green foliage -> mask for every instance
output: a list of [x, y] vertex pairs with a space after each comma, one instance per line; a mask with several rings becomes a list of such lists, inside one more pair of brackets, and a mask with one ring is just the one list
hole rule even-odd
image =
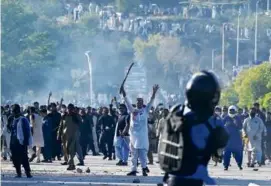
[[271, 81], [271, 64], [269, 63], [264, 63], [262, 64], [243, 71], [238, 75], [233, 84], [230, 88], [224, 90], [222, 94], [221, 102], [224, 104], [237, 102], [238, 100], [238, 105], [242, 107], [245, 106], [250, 106], [256, 101], [260, 101], [261, 104], [265, 107], [270, 107], [270, 103]]
[[121, 12], [130, 12], [134, 10], [135, 8], [139, 6], [140, 2], [140, 0], [116, 0], [115, 3], [118, 11]]
[[[208, 69], [211, 65], [211, 53], [212, 49], [221, 47], [221, 36], [215, 34], [210, 37], [203, 37], [200, 33], [188, 38], [183, 37], [180, 39], [172, 37], [164, 37], [158, 34], [150, 35], [146, 41], [130, 35], [118, 32], [103, 32], [99, 30], [99, 16], [89, 14], [86, 10], [78, 22], [74, 22], [71, 15], [67, 16], [61, 1], [55, 0], [19, 0], [1, 0], [1, 6], [2, 27], [1, 34], [2, 43], [1, 54], [1, 77], [8, 80], [2, 81], [2, 92], [5, 97], [11, 96], [18, 91], [25, 92], [30, 89], [34, 91], [47, 89], [43, 84], [53, 77], [58, 86], [63, 84], [84, 91], [88, 81], [88, 75], [80, 71], [71, 73], [71, 69], [87, 69], [85, 51], [90, 49], [93, 53], [93, 76], [98, 78], [99, 82], [94, 80], [94, 90], [104, 91], [104, 84], [113, 84], [120, 81], [120, 77], [115, 74], [123, 74], [123, 70], [133, 58], [144, 65], [147, 70], [148, 84], [158, 83], [165, 89], [175, 92], [179, 92], [178, 76], [185, 77], [189, 71], [196, 71], [200, 69]], [[270, 92], [271, 82], [266, 80], [271, 77], [264, 69], [257, 71], [249, 71], [249, 76], [244, 72], [238, 77], [233, 87], [222, 94], [222, 103], [229, 104], [237, 101], [241, 105], [251, 104], [255, 100], [261, 100], [262, 104], [268, 104], [269, 97], [265, 95]], [[259, 58], [264, 58], [270, 47], [270, 38], [266, 37], [265, 29], [270, 25], [270, 18], [259, 14], [259, 35], [258, 42]], [[140, 3], [147, 4], [144, 0], [96, 0], [92, 1], [104, 5], [112, 4], [116, 6], [119, 12], [133, 12]], [[153, 22], [168, 21], [179, 21], [188, 23], [190, 27], [202, 27], [202, 20], [183, 20], [182, 16], [156, 16], [150, 18]], [[245, 47], [240, 47], [240, 61], [247, 61], [252, 59], [254, 43], [252, 39], [244, 43]], [[225, 56], [226, 62], [230, 69], [235, 60], [233, 51], [236, 44], [227, 39]], [[155, 0], [151, 2], [161, 7], [169, 7], [173, 5], [177, 5], [179, 1], [173, 0]], [[255, 21], [255, 15], [245, 19], [241, 18], [241, 27], [246, 26], [253, 29]], [[213, 24], [221, 27], [222, 18], [205, 20], [203, 24]], [[215, 67], [216, 73], [221, 60], [219, 56], [220, 51], [216, 51]], [[89, 0], [82, 0], [81, 2], [87, 7]], [[78, 3], [78, 0], [69, 0], [68, 3]], [[56, 87], [61, 90], [68, 87]], [[226, 17], [227, 21], [234, 18]], [[263, 73], [263, 77], [258, 76]], [[196, 53], [195, 48], [198, 48]]]
[[238, 102], [238, 96], [236, 92], [233, 88], [234, 87], [228, 87], [224, 89], [221, 95], [220, 104], [221, 105], [225, 106], [224, 105], [230, 106], [228, 105], [236, 105]]
[[158, 34], [156, 35], [151, 35], [147, 41], [143, 40], [137, 38], [134, 42], [135, 57], [137, 61], [142, 62], [146, 68], [149, 76], [148, 80], [150, 84], [158, 83], [164, 88], [173, 92], [179, 92], [179, 86], [178, 88], [179, 83], [178, 76], [187, 76], [187, 72], [191, 71], [198, 67], [197, 58], [196, 52], [193, 49], [183, 46], [181, 42], [178, 38], [172, 37], [165, 37]]
[[[36, 74], [36, 71], [47, 66], [55, 65], [53, 61], [55, 60], [57, 43], [51, 36], [49, 32], [36, 30], [39, 19], [39, 16], [31, 10], [31, 7], [21, 1], [11, 0], [5, 0], [0, 3], [2, 3], [2, 31], [1, 36], [2, 40], [1, 57], [2, 64], [1, 62], [2, 77], [9, 77], [9, 81], [2, 81], [3, 90], [6, 94], [8, 90], [12, 95], [14, 88], [20, 88], [25, 83], [30, 87], [33, 86], [37, 86], [37, 82], [33, 81], [33, 77], [40, 81], [45, 81], [45, 74], [40, 73]], [[12, 74], [17, 76], [9, 76]], [[26, 81], [22, 83], [23, 80]]]
[[262, 99], [261, 105], [265, 108], [268, 108], [266, 109], [271, 110], [271, 92], [270, 92], [266, 94], [265, 94]]

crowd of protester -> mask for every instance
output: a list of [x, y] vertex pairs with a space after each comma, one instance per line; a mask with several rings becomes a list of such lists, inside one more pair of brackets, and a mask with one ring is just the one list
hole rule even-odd
[[[130, 130], [131, 121], [130, 117], [138, 117], [133, 114], [135, 109], [146, 109], [148, 139], [148, 143], [141, 143], [149, 146], [142, 149], [148, 149], [146, 153], [138, 151], [136, 156], [132, 156], [132, 171], [127, 175], [135, 175], [138, 161], [142, 164], [143, 175], [146, 176], [149, 171], [147, 164], [154, 164], [153, 153], [156, 153], [159, 145], [160, 137], [164, 126], [164, 122], [170, 110], [161, 103], [155, 107], [151, 106], [152, 102], [145, 105], [142, 98], [138, 98], [135, 104], [131, 104], [124, 95], [125, 103], [119, 103], [116, 98], [113, 98], [109, 106], [96, 108], [90, 107], [80, 107], [71, 103], [67, 105], [63, 104], [63, 99], [58, 103], [50, 103], [50, 93], [47, 105], [40, 105], [37, 101], [24, 110], [19, 104], [7, 105], [1, 106], [1, 149], [3, 161], [12, 161], [16, 169], [17, 177], [21, 177], [21, 164], [23, 165], [27, 176], [31, 178], [29, 162], [35, 161], [37, 163], [51, 163], [54, 161], [62, 161], [61, 165], [68, 165], [67, 170], [75, 170], [74, 158], [77, 154], [78, 163], [77, 166], [83, 166], [85, 157], [90, 155], [93, 156], [98, 156], [102, 154], [102, 158], [109, 161], [117, 159], [116, 166], [127, 166], [128, 162], [129, 154], [134, 154], [136, 147], [131, 148], [131, 143], [136, 146], [137, 143]], [[247, 167], [264, 166], [267, 160], [271, 161], [271, 112], [263, 108], [260, 109], [259, 104], [255, 103], [250, 109], [244, 108], [240, 108], [234, 105], [230, 106], [216, 107], [214, 113], [214, 117], [225, 126], [230, 136], [228, 144], [224, 151], [223, 159], [213, 159], [217, 163], [223, 161], [224, 170], [228, 170], [230, 166], [230, 159], [232, 154], [235, 159], [241, 171], [243, 168], [243, 151], [248, 157]], [[140, 136], [140, 140], [145, 137]]]

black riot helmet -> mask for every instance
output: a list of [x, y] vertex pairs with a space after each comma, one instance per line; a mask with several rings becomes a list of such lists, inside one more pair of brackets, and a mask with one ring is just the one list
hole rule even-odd
[[206, 117], [210, 117], [213, 113], [213, 111], [215, 107], [218, 103], [220, 98], [220, 87], [217, 79], [215, 75], [209, 72], [205, 71], [201, 71], [193, 75], [191, 79], [189, 81], [186, 86], [186, 90], [187, 102], [189, 108], [196, 113], [200, 115], [204, 115]]

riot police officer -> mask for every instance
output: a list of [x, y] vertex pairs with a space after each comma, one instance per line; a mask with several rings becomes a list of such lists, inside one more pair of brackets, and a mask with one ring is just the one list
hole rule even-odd
[[177, 105], [172, 108], [164, 124], [164, 128], [162, 132], [162, 139], [159, 148], [159, 160], [161, 168], [166, 172], [164, 182], [169, 186], [186, 186], [190, 185], [197, 186], [202, 186], [204, 183], [210, 185], [215, 184], [215, 181], [208, 176], [207, 165], [212, 155], [218, 155], [217, 152], [220, 152], [220, 149], [226, 146], [228, 139], [228, 135], [220, 120], [216, 120], [213, 115], [214, 109], [218, 103], [220, 98], [220, 87], [216, 78], [212, 73], [205, 71], [201, 71], [201, 72], [194, 74], [187, 84], [186, 89], [186, 96], [187, 102], [183, 105]]

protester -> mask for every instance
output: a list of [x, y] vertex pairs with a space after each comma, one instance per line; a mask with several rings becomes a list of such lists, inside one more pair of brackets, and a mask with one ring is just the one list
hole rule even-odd
[[[222, 112], [221, 107], [217, 106], [216, 106], [214, 110], [213, 119], [214, 117], [215, 123], [222, 123], [222, 120], [221, 116]], [[218, 156], [214, 155], [213, 154], [212, 159], [215, 163], [214, 166], [217, 166], [217, 164], [222, 162], [222, 156]], [[222, 151], [222, 148], [220, 153], [222, 153], [224, 149]]]
[[163, 130], [165, 121], [169, 113], [169, 110], [166, 108], [164, 108], [162, 112], [162, 117], [159, 121], [156, 134], [158, 139], [159, 139], [158, 146], [158, 148], [161, 141], [161, 134]]
[[17, 179], [22, 177], [21, 168], [21, 164], [24, 167], [27, 178], [31, 178], [32, 177], [28, 159], [27, 152], [28, 146], [32, 146], [32, 137], [31, 132], [30, 125], [27, 119], [21, 114], [20, 107], [17, 103], [12, 106], [12, 114], [8, 119], [8, 128], [11, 132], [11, 136], [10, 147], [12, 157], [12, 161], [16, 170], [17, 176], [16, 174]]
[[121, 88], [121, 93], [124, 98], [126, 104], [129, 112], [131, 113], [130, 116], [131, 117], [130, 124], [130, 128], [129, 132], [131, 141], [130, 146], [130, 148], [132, 156], [132, 170], [126, 175], [131, 176], [132, 176], [136, 175], [137, 165], [138, 158], [139, 158], [142, 168], [142, 172], [143, 176], [147, 176], [148, 169], [147, 166], [147, 153], [149, 148], [148, 131], [148, 125], [147, 123], [148, 119], [148, 115], [154, 100], [156, 93], [159, 88], [159, 86], [158, 85], [154, 85], [152, 95], [150, 100], [148, 104], [144, 108], [143, 105], [144, 103], [142, 98], [138, 98], [137, 101], [136, 108], [134, 108], [126, 96], [126, 93], [123, 86]]
[[41, 161], [44, 163], [52, 163], [52, 137], [51, 133], [52, 129], [52, 122], [50, 118], [47, 114], [47, 109], [42, 109], [41, 108], [40, 113], [42, 117], [42, 130], [44, 142], [43, 155], [44, 159]]
[[[48, 107], [49, 109], [48, 117], [49, 117], [52, 123], [52, 133], [51, 131], [52, 139], [52, 159], [55, 160], [57, 158], [60, 162], [61, 158], [61, 140], [59, 139], [57, 139], [57, 132], [58, 132], [61, 119], [61, 114], [57, 111], [56, 104], [54, 103], [49, 103]], [[62, 108], [63, 110], [65, 109], [63, 108]], [[49, 96], [50, 98], [50, 95]]]
[[266, 119], [267, 137], [266, 135], [266, 155], [270, 162], [271, 162], [271, 112], [267, 112]]
[[[82, 149], [83, 157], [84, 159], [88, 152], [87, 150], [88, 150], [89, 141], [92, 141], [92, 132], [93, 122], [91, 117], [87, 115], [84, 108], [81, 108], [80, 111], [81, 120], [80, 129], [80, 144]], [[94, 148], [93, 147], [91, 148], [94, 154], [96, 153]]]
[[154, 160], [153, 159], [153, 154], [155, 150], [156, 142], [156, 136], [155, 121], [155, 117], [153, 109], [151, 109], [149, 113], [148, 122], [148, 129], [149, 145], [149, 149], [147, 155], [149, 161], [148, 164], [153, 165]]
[[80, 122], [81, 122], [80, 118], [75, 112], [75, 108], [73, 104], [69, 104], [68, 106], [67, 113], [65, 113], [62, 117], [58, 131], [58, 139], [61, 139], [62, 141], [64, 157], [65, 162], [61, 164], [64, 165], [69, 165], [67, 169], [68, 170], [75, 170], [74, 158], [77, 150], [75, 145], [79, 144], [80, 131], [79, 130]]
[[115, 122], [113, 117], [109, 115], [109, 109], [106, 107], [103, 108], [103, 113], [98, 122], [98, 126], [100, 126], [101, 133], [100, 140], [100, 147], [104, 155], [103, 159], [113, 160], [112, 159], [113, 141], [114, 136]]
[[242, 136], [241, 137], [242, 123], [241, 118], [239, 117], [237, 112], [238, 110], [236, 106], [233, 105], [229, 107], [229, 109], [228, 116], [225, 117], [223, 121], [226, 129], [229, 135], [229, 140], [226, 147], [225, 146], [223, 163], [224, 165], [224, 170], [228, 170], [228, 168], [230, 164], [231, 155], [233, 155], [240, 170], [242, 170], [243, 153]]
[[119, 106], [119, 110], [120, 114], [117, 122], [116, 127], [114, 139], [114, 144], [115, 148], [116, 156], [118, 159], [119, 160], [116, 165], [122, 166], [126, 166], [128, 165], [129, 149], [130, 139], [129, 134], [130, 120], [130, 116], [127, 111], [127, 108], [125, 104], [120, 104]]
[[249, 160], [248, 165], [250, 167], [254, 167], [256, 163], [260, 166], [261, 166], [262, 158], [262, 136], [263, 132], [266, 136], [266, 128], [261, 119], [257, 116], [256, 117], [256, 112], [257, 112], [255, 108], [252, 108], [250, 109], [249, 118], [245, 119], [243, 126], [243, 131], [246, 137], [247, 135], [248, 139], [248, 162]]

